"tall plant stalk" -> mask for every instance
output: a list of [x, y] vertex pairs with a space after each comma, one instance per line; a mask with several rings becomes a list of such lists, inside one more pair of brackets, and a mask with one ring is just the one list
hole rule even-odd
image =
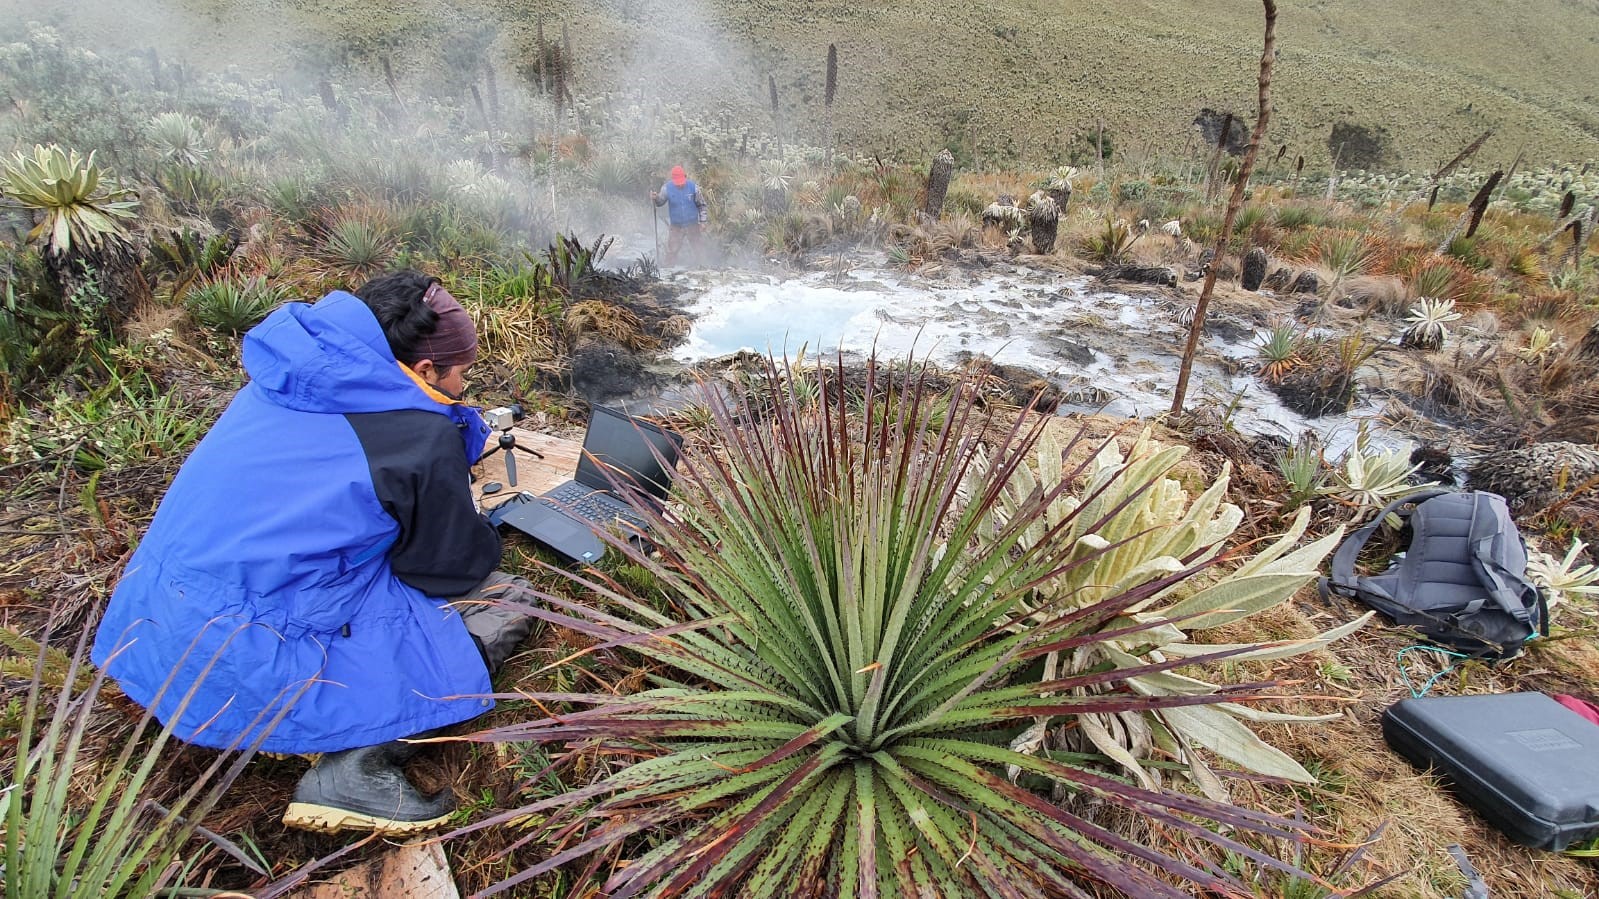
[[1236, 217], [1243, 203], [1244, 196], [1271, 113], [1270, 87], [1275, 55], [1275, 26], [1277, 11], [1275, 0], [1262, 0], [1265, 19], [1264, 39], [1258, 81], [1259, 88], [1258, 117], [1232, 193], [1214, 250], [1214, 261], [1206, 275], [1185, 346], [1171, 408], [1172, 415], [1182, 411], [1197, 345], [1217, 275], [1217, 269], [1227, 250]]
[[779, 111], [779, 97], [774, 75], [769, 74], [768, 82], [770, 103], [774, 124], [774, 132], [776, 137], [777, 153], [780, 162], [784, 157], [781, 121]]
[[827, 142], [827, 162], [831, 164], [833, 153], [833, 146], [835, 134], [833, 119], [833, 105], [837, 87], [838, 59], [836, 44], [829, 44], [827, 56], [824, 98], [824, 105], [826, 112]]

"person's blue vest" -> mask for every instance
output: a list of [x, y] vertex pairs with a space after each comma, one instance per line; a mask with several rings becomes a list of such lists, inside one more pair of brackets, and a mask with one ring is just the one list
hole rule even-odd
[[252, 739], [290, 702], [260, 750], [289, 753], [334, 751], [407, 737], [476, 716], [490, 707], [487, 669], [457, 612], [398, 579], [386, 556], [401, 529], [377, 498], [367, 459], [346, 414], [414, 409], [449, 417], [462, 439], [459, 449], [469, 464], [480, 455], [490, 432], [473, 408], [436, 402], [398, 365], [372, 312], [356, 296], [335, 292], [314, 306], [296, 302], [278, 309], [247, 335], [242, 358], [251, 379], [183, 465], [116, 588], [98, 631], [93, 657], [134, 701], [151, 708], [184, 741], [217, 748]]
[[699, 208], [695, 201], [698, 185], [690, 178], [681, 188], [667, 180], [661, 191], [667, 202], [669, 223], [674, 226], [699, 224]]

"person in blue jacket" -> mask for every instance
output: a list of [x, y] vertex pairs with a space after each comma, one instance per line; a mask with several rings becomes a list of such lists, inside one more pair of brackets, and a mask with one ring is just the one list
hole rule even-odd
[[153, 711], [181, 739], [201, 746], [324, 755], [301, 779], [283, 822], [293, 827], [411, 833], [444, 823], [454, 807], [450, 795], [422, 796], [400, 769], [418, 746], [401, 741], [477, 716], [489, 707], [490, 676], [531, 630], [531, 617], [495, 600], [532, 603], [527, 583], [495, 571], [502, 553], [499, 536], [471, 499], [469, 467], [482, 455], [490, 432], [477, 410], [460, 402], [466, 370], [477, 357], [477, 339], [470, 317], [436, 280], [409, 270], [378, 277], [353, 293], [334, 291], [314, 304], [290, 303], [274, 311], [244, 339], [243, 363], [250, 380], [182, 466], [111, 596], [92, 653], [130, 698]]
[[707, 220], [706, 203], [695, 182], [687, 177], [685, 170], [680, 164], [671, 170], [669, 179], [660, 190], [651, 192], [651, 198], [655, 206], [668, 206], [669, 233], [664, 264], [668, 267], [674, 266], [685, 243], [689, 245], [690, 261], [702, 262], [701, 226]]

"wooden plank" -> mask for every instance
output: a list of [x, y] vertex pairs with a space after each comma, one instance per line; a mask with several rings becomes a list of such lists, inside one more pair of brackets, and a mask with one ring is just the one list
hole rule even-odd
[[353, 899], [357, 897], [405, 897], [409, 899], [459, 899], [460, 894], [452, 878], [450, 867], [441, 847], [436, 841], [426, 841], [406, 845], [339, 874], [328, 881], [309, 885], [291, 894], [292, 899]]
[[[487, 444], [497, 450], [473, 469], [476, 479], [473, 486], [474, 494], [485, 508], [490, 508], [520, 492], [544, 493], [573, 478], [581, 451], [581, 441], [513, 428], [510, 432], [519, 448], [531, 449], [543, 454], [543, 460], [521, 449], [516, 450], [517, 483], [514, 487], [509, 483], [504, 464], [505, 453], [498, 450], [498, 431]], [[481, 496], [482, 487], [489, 482], [499, 482], [503, 488], [497, 495]]]

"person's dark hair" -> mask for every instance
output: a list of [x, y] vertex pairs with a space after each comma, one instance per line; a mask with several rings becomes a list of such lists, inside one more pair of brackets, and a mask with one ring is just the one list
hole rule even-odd
[[398, 361], [409, 364], [419, 361], [416, 349], [420, 340], [436, 331], [439, 315], [424, 303], [424, 298], [430, 286], [439, 280], [413, 270], [400, 270], [373, 278], [353, 292], [372, 310], [383, 330], [391, 350]]

